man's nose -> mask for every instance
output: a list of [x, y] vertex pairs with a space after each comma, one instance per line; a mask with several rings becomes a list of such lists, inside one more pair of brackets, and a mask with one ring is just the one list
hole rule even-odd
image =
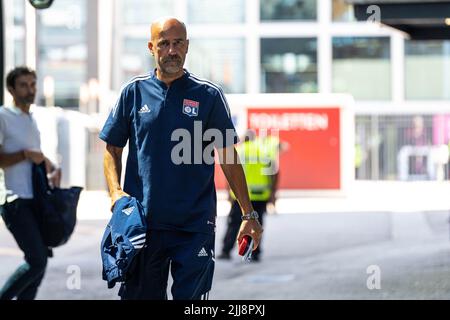
[[34, 86], [30, 86], [27, 88], [28, 94], [34, 94], [36, 92], [36, 88]]
[[169, 45], [169, 54], [177, 53], [176, 52], [175, 47], [175, 43], [174, 45], [173, 43]]

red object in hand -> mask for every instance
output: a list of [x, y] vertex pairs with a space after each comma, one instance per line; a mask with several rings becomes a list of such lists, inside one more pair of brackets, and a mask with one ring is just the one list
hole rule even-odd
[[243, 238], [239, 243], [239, 255], [244, 256], [248, 250], [250, 245], [252, 241], [250, 240], [252, 240], [250, 236], [247, 235], [243, 237]]

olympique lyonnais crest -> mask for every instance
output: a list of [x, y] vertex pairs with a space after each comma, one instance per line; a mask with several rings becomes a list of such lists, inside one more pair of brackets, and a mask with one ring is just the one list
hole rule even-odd
[[199, 110], [199, 102], [187, 99], [184, 99], [183, 102], [183, 113], [191, 117], [196, 116], [198, 116]]

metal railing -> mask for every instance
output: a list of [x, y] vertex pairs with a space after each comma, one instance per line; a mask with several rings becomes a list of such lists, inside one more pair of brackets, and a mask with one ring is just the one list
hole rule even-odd
[[355, 161], [356, 179], [381, 180], [439, 180], [448, 179], [448, 138], [450, 134], [450, 127], [446, 124], [450, 116], [439, 114], [419, 114], [415, 115], [357, 115], [355, 121], [355, 139], [356, 157]]

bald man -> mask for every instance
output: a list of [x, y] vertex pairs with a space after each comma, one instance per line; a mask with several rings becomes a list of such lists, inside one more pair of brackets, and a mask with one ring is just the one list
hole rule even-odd
[[[136, 77], [125, 85], [100, 134], [100, 138], [107, 143], [104, 158], [104, 169], [113, 207], [118, 200], [124, 197], [134, 197], [142, 204], [147, 218], [148, 230], [145, 244], [136, 258], [135, 265], [139, 266], [129, 273], [118, 294], [124, 299], [167, 299], [167, 286], [169, 270], [173, 279], [171, 291], [173, 299], [206, 299], [211, 289], [214, 269], [214, 255], [216, 216], [216, 193], [214, 181], [214, 149], [218, 154], [221, 167], [241, 207], [243, 217], [238, 240], [249, 234], [254, 240], [254, 250], [258, 245], [263, 231], [249, 199], [245, 177], [234, 146], [238, 139], [232, 122], [229, 108], [222, 88], [208, 81], [198, 78], [183, 68], [189, 45], [185, 24], [174, 18], [170, 17], [157, 20], [151, 25], [151, 39], [148, 43], [148, 47], [155, 60], [156, 69], [148, 74]], [[129, 148], [123, 189], [120, 183], [122, 150], [128, 142]]]

